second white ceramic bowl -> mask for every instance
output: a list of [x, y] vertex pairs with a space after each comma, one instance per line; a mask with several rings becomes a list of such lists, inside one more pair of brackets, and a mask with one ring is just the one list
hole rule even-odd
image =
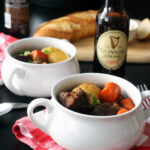
[[[6, 58], [3, 63], [2, 68], [2, 78], [4, 82], [4, 83], [9, 90], [18, 95], [36, 97], [47, 97], [51, 96], [51, 88], [54, 83], [59, 79], [66, 76], [75, 74], [80, 72], [79, 65], [76, 59], [76, 48], [70, 43], [64, 40], [62, 40], [54, 38], [44, 37], [34, 38], [30, 37], [32, 38], [27, 38], [19, 40], [9, 45], [6, 51]], [[70, 58], [64, 61], [58, 63], [46, 64], [33, 64], [20, 61], [12, 57], [13, 54], [20, 51], [36, 49], [41, 49], [44, 47], [48, 47], [46, 46], [50, 46], [58, 48], [62, 50], [67, 53], [70, 57]]]

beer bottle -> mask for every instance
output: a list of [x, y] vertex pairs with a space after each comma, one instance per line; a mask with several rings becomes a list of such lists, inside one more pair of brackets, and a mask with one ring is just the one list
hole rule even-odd
[[93, 67], [95, 72], [99, 72], [111, 74], [119, 76], [123, 76], [124, 75], [126, 60], [127, 48], [129, 29], [129, 18], [124, 8], [124, 0], [105, 0], [105, 5], [98, 12], [96, 19], [96, 25], [95, 46], [95, 50], [94, 63], [94, 67]]
[[29, 0], [5, 0], [5, 5], [4, 22], [5, 33], [12, 35], [15, 37], [19, 38], [23, 38], [29, 36]]

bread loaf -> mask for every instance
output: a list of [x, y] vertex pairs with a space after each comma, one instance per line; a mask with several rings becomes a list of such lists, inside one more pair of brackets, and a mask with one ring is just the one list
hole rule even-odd
[[97, 11], [95, 10], [89, 10], [87, 11], [77, 12], [67, 15], [63, 17], [58, 18], [47, 22], [43, 24], [35, 30], [34, 34], [32, 35], [35, 37], [53, 37], [62, 39], [66, 39], [72, 42], [78, 41], [80, 39], [84, 37], [92, 36], [95, 34], [96, 18]]
[[137, 31], [137, 38], [141, 40], [150, 39], [150, 22], [149, 18], [144, 18], [146, 19], [142, 20]]

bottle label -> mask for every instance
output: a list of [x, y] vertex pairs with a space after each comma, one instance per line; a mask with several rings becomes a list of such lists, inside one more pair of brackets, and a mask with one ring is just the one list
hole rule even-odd
[[98, 59], [101, 65], [105, 68], [109, 70], [116, 70], [120, 68], [124, 62], [126, 58], [127, 42], [127, 37], [125, 33], [117, 30], [113, 30], [103, 33], [99, 38], [97, 44], [97, 53]]
[[11, 14], [6, 12], [4, 14], [5, 23], [4, 26], [9, 29], [11, 29]]
[[[29, 19], [29, 3], [28, 5], [27, 0], [20, 0], [22, 1], [15, 0], [11, 0], [13, 1], [9, 1], [5, 3], [5, 27], [8, 29], [12, 29], [13, 31], [13, 32], [17, 33], [17, 32], [23, 35], [26, 35], [28, 33]], [[25, 3], [22, 3], [23, 2]]]

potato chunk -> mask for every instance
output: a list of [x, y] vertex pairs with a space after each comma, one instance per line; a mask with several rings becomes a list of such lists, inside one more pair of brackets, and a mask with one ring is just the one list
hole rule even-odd
[[51, 63], [55, 63], [63, 61], [69, 58], [69, 57], [66, 53], [61, 50], [57, 48], [51, 47], [46, 47], [42, 49], [42, 53], [43, 52], [48, 55], [48, 62]]
[[80, 88], [85, 92], [87, 93], [90, 98], [90, 104], [93, 104], [93, 98], [94, 96], [97, 100], [98, 98], [99, 100], [100, 96], [101, 89], [95, 85], [91, 83], [84, 83], [80, 85], [72, 90], [72, 91], [76, 91]]

